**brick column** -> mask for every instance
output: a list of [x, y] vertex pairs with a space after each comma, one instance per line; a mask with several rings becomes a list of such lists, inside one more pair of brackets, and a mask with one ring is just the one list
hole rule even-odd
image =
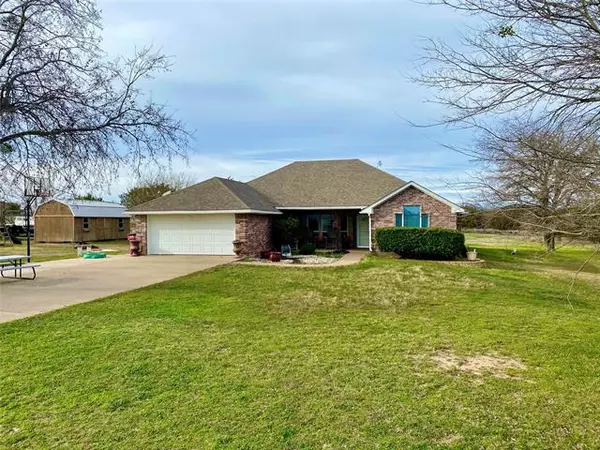
[[131, 217], [131, 224], [130, 226], [131, 232], [136, 234], [137, 238], [140, 242], [140, 255], [147, 255], [147, 215], [135, 215]]
[[242, 241], [242, 247], [241, 256], [259, 256], [260, 252], [264, 250], [272, 250], [271, 227], [271, 217], [267, 215], [249, 214], [235, 214], [236, 234], [236, 240]]

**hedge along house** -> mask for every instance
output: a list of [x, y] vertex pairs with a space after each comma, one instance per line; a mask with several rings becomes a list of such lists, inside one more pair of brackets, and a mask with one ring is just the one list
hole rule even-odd
[[63, 243], [70, 242], [74, 243], [122, 239], [126, 239], [130, 226], [130, 218], [125, 213], [125, 207], [119, 204], [105, 202], [76, 200], [70, 201], [50, 200], [40, 205], [35, 212], [35, 241], [42, 243]]
[[132, 230], [140, 238], [142, 254], [195, 254], [234, 255], [234, 245], [241, 247], [241, 255], [252, 256], [273, 248], [273, 221], [280, 217], [292, 216], [298, 218], [306, 240], [330, 248], [374, 248], [374, 232], [377, 228], [391, 226], [457, 228], [457, 214], [463, 210], [457, 205], [414, 182], [407, 182], [357, 159], [347, 160], [309, 161], [295, 162], [246, 183], [215, 177], [198, 184], [132, 208], [128, 213], [132, 215]]

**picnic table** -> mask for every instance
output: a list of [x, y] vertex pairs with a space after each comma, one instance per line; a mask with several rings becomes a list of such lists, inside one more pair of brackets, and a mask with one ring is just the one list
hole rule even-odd
[[[40, 267], [40, 264], [31, 264], [27, 255], [0, 255], [0, 275], [4, 278], [14, 278], [32, 280], [36, 279], [36, 267]], [[30, 269], [34, 273], [32, 277], [23, 276], [23, 269]], [[15, 274], [7, 276], [6, 273], [10, 273], [12, 272]]]

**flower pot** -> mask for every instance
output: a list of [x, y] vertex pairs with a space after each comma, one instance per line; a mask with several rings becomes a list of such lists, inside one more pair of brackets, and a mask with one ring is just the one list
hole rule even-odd
[[470, 261], [475, 261], [478, 259], [478, 255], [476, 250], [472, 251], [468, 251], [467, 254], [467, 260]]
[[269, 258], [271, 262], [280, 262], [281, 260], [281, 252], [270, 252], [270, 258]]

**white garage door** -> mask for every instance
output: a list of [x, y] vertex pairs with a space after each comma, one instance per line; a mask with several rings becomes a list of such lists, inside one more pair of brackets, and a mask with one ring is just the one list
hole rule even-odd
[[234, 214], [186, 215], [162, 215], [148, 216], [147, 232], [148, 236], [148, 250], [150, 254], [194, 254], [217, 255], [234, 255], [232, 242], [235, 238], [235, 221]]

